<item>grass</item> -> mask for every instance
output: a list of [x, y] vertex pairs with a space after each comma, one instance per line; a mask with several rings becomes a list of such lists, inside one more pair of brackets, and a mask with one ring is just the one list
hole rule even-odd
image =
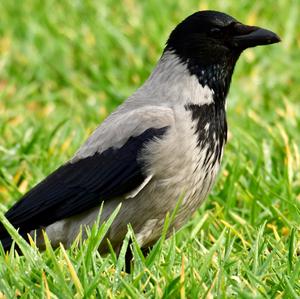
[[101, 257], [96, 250], [108, 224], [100, 229], [92, 228], [85, 244], [78, 237], [71, 249], [60, 248], [54, 251], [48, 243], [45, 253], [41, 253], [18, 239], [16, 233], [12, 230], [25, 254], [23, 258], [12, 252], [6, 254], [0, 249], [0, 298], [199, 298], [300, 298], [300, 292], [300, 147], [300, 72], [298, 19], [300, 12], [299, 0], [287, 0], [253, 2], [249, 0], [237, 2], [227, 0], [203, 1], [167, 0], [163, 2], [156, 0], [147, 1], [125, 0], [81, 1], [13, 1], [5, 0], [0, 2], [0, 135], [0, 203], [9, 208], [20, 196], [57, 167], [69, 159], [96, 126], [146, 79], [159, 57], [168, 34], [176, 23], [196, 10], [209, 8], [225, 11], [242, 21], [267, 27], [278, 33], [283, 39], [281, 44], [249, 50], [243, 54], [236, 68], [228, 100], [229, 139], [221, 173], [211, 195], [184, 227], [170, 239], [159, 242], [145, 260], [137, 246], [133, 246], [135, 258], [133, 274], [125, 274], [121, 271], [124, 260], [123, 254], [118, 258], [113, 254]]

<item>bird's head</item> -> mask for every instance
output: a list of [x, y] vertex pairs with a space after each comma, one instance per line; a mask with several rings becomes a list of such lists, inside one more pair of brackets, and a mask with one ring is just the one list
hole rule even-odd
[[[262, 45], [267, 45], [279, 42], [280, 38], [274, 33], [268, 30], [258, 27], [245, 25], [228, 15], [220, 12], [207, 10], [197, 12], [188, 17], [179, 24], [171, 33], [166, 46], [165, 51], [172, 51], [184, 62], [188, 64], [188, 67], [191, 73], [196, 75], [202, 85], [225, 84], [228, 88], [224, 90], [226, 96], [229, 86], [233, 70], [236, 62], [240, 55], [245, 49]], [[211, 79], [219, 82], [209, 82]]]
[[263, 45], [273, 44], [279, 42], [280, 38], [274, 33], [268, 30], [259, 27], [244, 25], [229, 15], [220, 12], [207, 10], [194, 13], [181, 22], [172, 32], [167, 42], [167, 49], [172, 49], [183, 59], [196, 59], [204, 65], [219, 63], [225, 59], [229, 60], [238, 58], [242, 51], [248, 48]]

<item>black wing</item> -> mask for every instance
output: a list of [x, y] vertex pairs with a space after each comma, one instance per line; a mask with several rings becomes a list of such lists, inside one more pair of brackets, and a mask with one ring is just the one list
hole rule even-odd
[[[134, 137], [130, 137], [126, 143], [120, 148], [110, 148], [101, 153], [96, 154], [73, 163], [68, 163], [62, 166], [55, 171], [21, 198], [5, 215], [15, 228], [18, 228], [20, 234], [24, 235], [34, 229], [45, 226], [67, 217], [77, 214], [94, 207], [99, 206], [101, 202], [123, 195], [135, 189], [144, 181], [146, 177], [143, 171], [144, 166], [142, 162], [138, 157], [141, 150], [148, 141], [161, 137], [166, 131], [168, 127], [164, 127], [159, 129], [151, 128], [145, 131], [141, 135]], [[4, 227], [0, 223], [0, 239], [4, 247], [10, 246], [10, 238]]]

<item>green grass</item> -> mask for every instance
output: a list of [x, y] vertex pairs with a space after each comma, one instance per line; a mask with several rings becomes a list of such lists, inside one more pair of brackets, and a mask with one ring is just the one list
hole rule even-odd
[[33, 0], [23, 1], [5, 0], [0, 2], [0, 192], [0, 203], [8, 208], [26, 191], [64, 162], [68, 160], [96, 126], [146, 79], [159, 57], [169, 33], [176, 23], [198, 9], [210, 8], [224, 11], [244, 22], [264, 26], [278, 33], [284, 41], [280, 44], [249, 50], [243, 54], [236, 68], [228, 100], [229, 141], [225, 151], [223, 167], [212, 193], [183, 229], [170, 239], [159, 242], [146, 260], [134, 245], [135, 258], [133, 274], [125, 274], [121, 271], [124, 260], [123, 254], [118, 258], [113, 254], [101, 257], [96, 249], [108, 226], [103, 227], [99, 233], [95, 227], [90, 232], [90, 237], [81, 247], [80, 237], [68, 251], [62, 248], [53, 251], [49, 243], [45, 252], [41, 253], [18, 240], [26, 256], [20, 257], [12, 252], [7, 255], [0, 249], [0, 298], [162, 298], [300, 298], [300, 292], [300, 101], [300, 62], [299, 55], [300, 39], [299, 30], [300, 4], [298, 0], [232, 1], [159, 0], [43, 1]]

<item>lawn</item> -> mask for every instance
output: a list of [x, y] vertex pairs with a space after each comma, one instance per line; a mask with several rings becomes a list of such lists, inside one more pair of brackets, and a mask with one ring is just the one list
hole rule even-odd
[[243, 22], [263, 26], [277, 32], [283, 40], [280, 44], [248, 50], [241, 57], [236, 67], [228, 100], [229, 139], [225, 150], [223, 166], [215, 186], [209, 197], [182, 229], [171, 238], [159, 241], [147, 259], [141, 255], [137, 246], [133, 246], [135, 258], [132, 274], [123, 273], [124, 254], [118, 258], [113, 254], [101, 257], [96, 249], [109, 224], [97, 231], [96, 226], [91, 230], [89, 239], [84, 244], [78, 237], [71, 249], [60, 248], [54, 251], [48, 243], [46, 252], [39, 252], [17, 238], [16, 232], [12, 231], [24, 252], [23, 258], [12, 252], [5, 254], [0, 248], [0, 298], [234, 298], [300, 298], [300, 61], [299, 0], [232, 1], [158, 0], [45, 1], [31, 0], [25, 1], [1, 0], [0, 6], [0, 200], [2, 213], [12, 205], [19, 197], [52, 171], [68, 160], [99, 123], [138, 87], [149, 75], [159, 57], [169, 33], [180, 20], [199, 9], [214, 9], [226, 12]]

